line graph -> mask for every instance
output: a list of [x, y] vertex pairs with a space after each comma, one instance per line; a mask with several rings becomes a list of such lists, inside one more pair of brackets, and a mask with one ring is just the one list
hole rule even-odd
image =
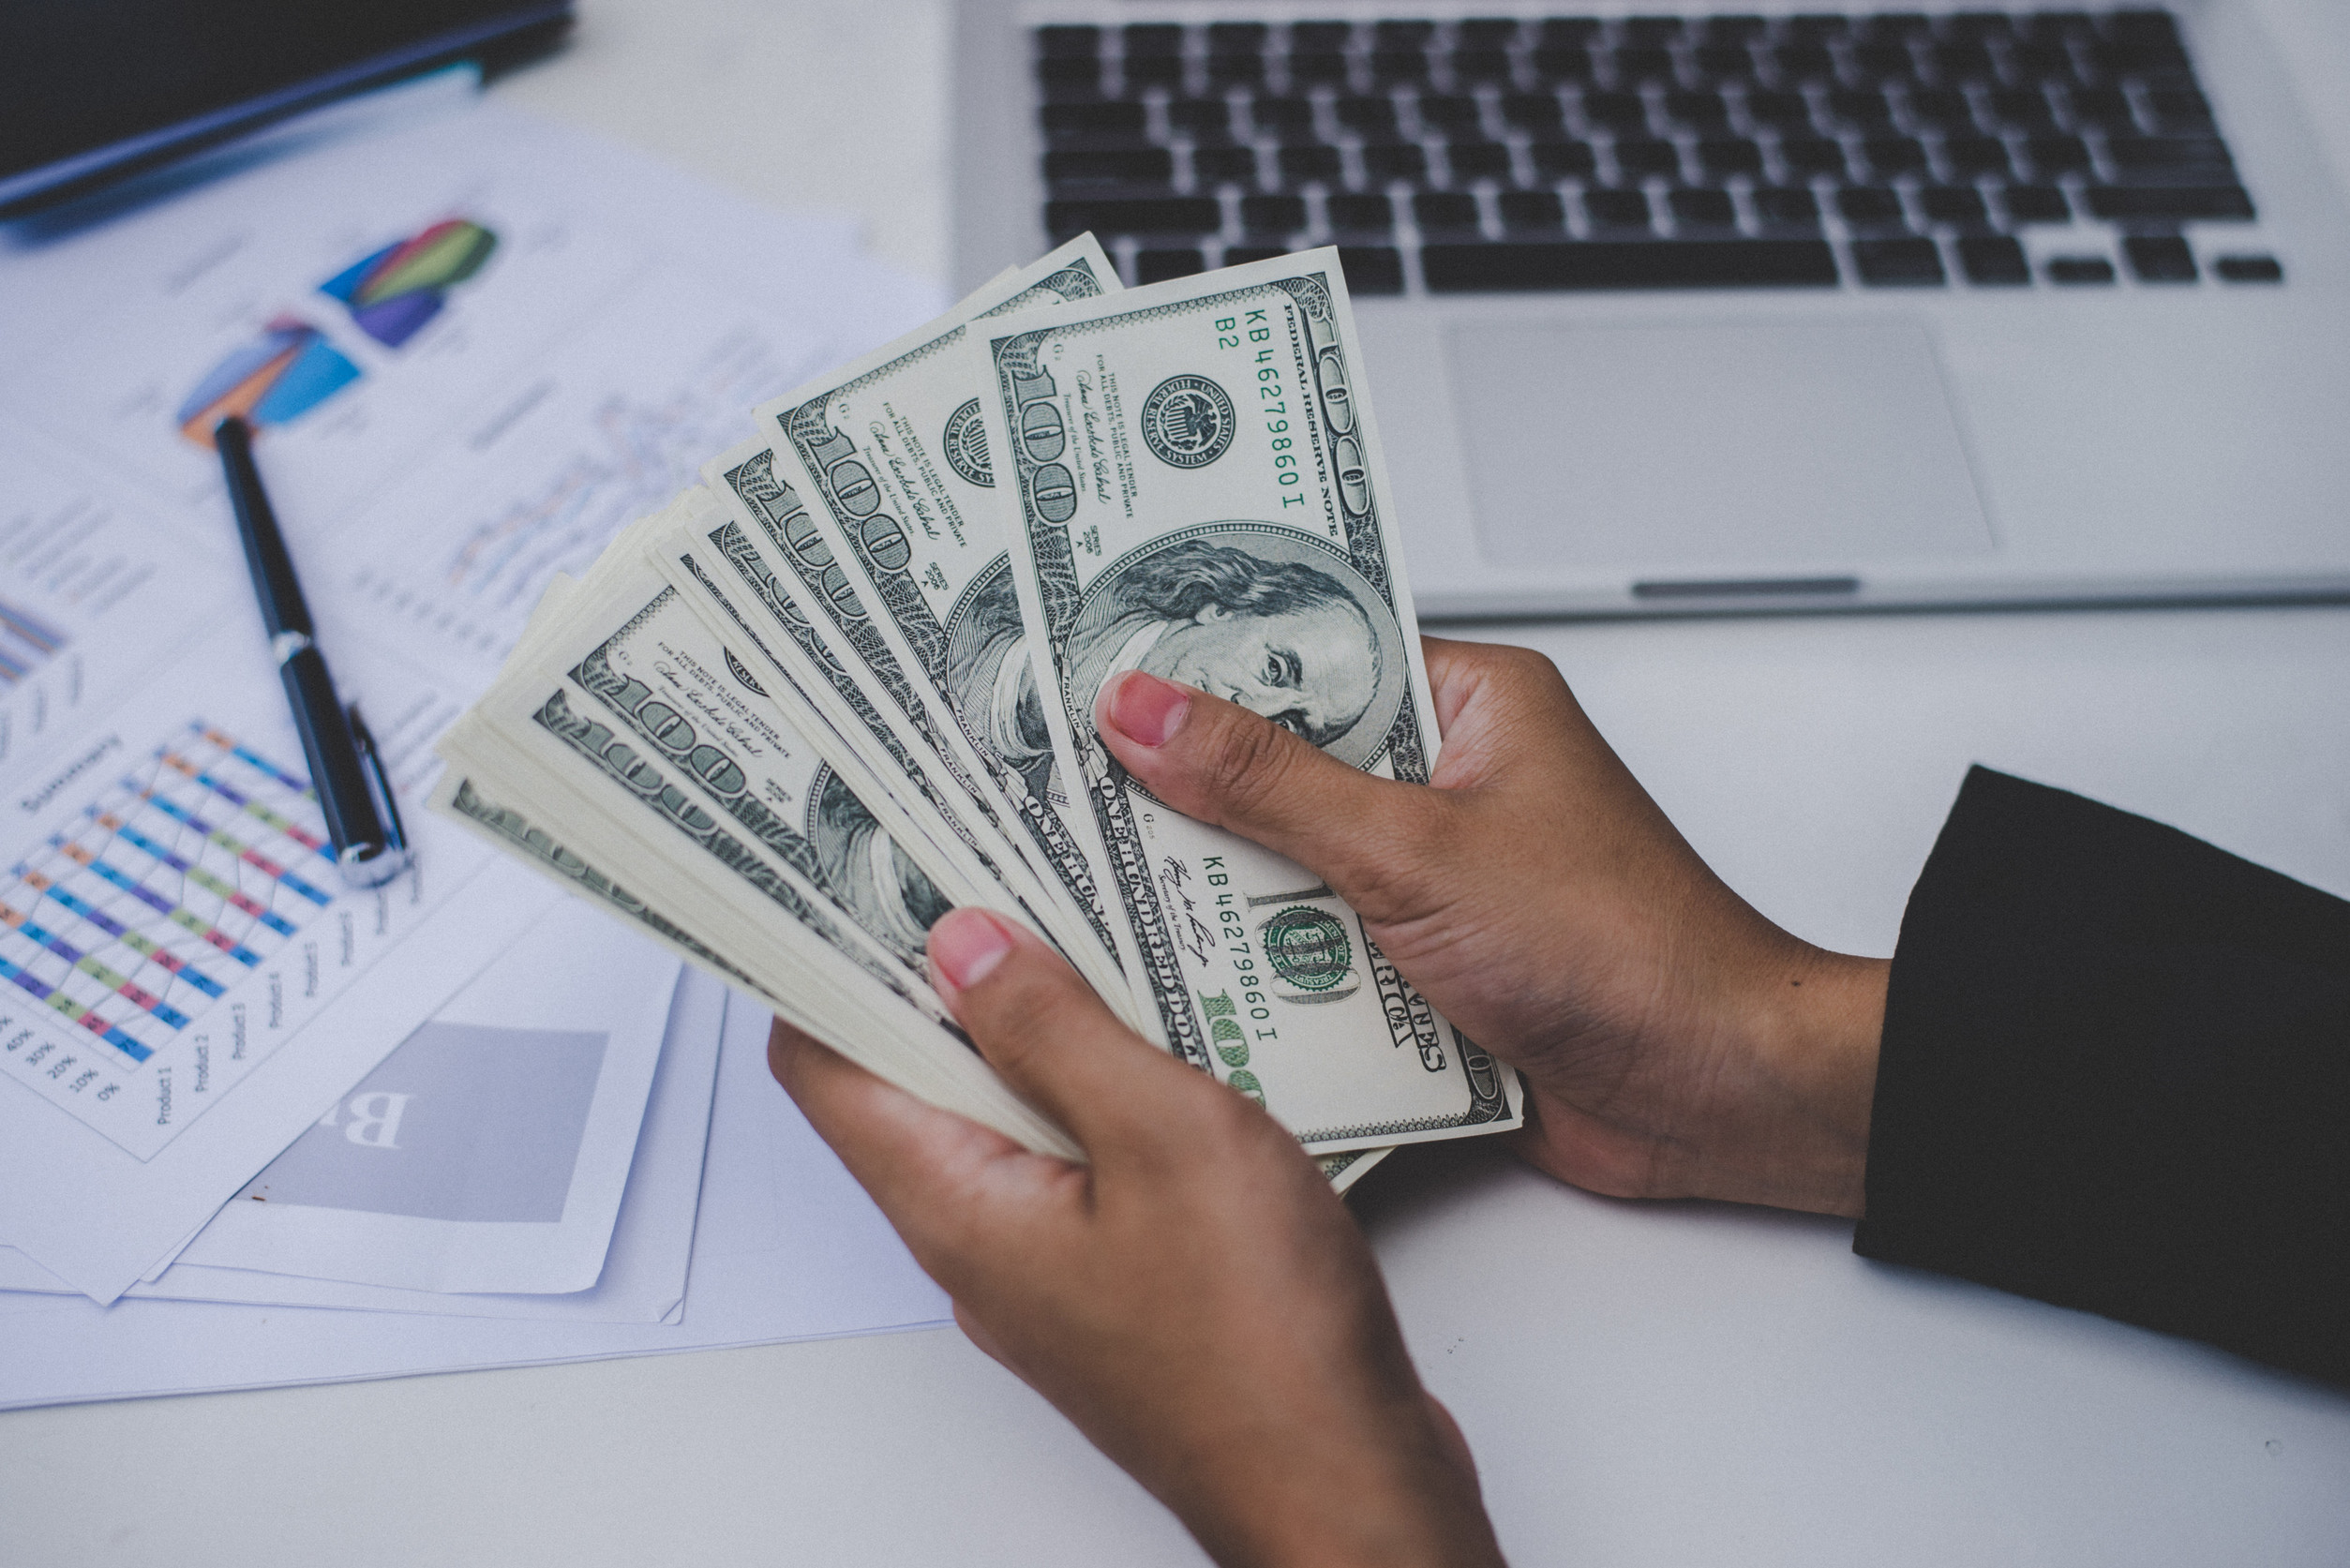
[[333, 854], [308, 784], [223, 731], [198, 722], [154, 752], [0, 879], [0, 983], [11, 985], [113, 1049], [121, 1068], [145, 1062], [332, 902]]

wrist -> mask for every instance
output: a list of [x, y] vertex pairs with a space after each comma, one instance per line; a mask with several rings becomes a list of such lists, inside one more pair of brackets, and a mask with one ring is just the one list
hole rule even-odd
[[1341, 1441], [1317, 1455], [1289, 1451], [1284, 1461], [1257, 1468], [1252, 1476], [1202, 1488], [1213, 1503], [1175, 1510], [1209, 1556], [1225, 1568], [1499, 1568], [1503, 1561], [1471, 1470], [1430, 1433], [1415, 1433], [1402, 1441], [1370, 1443]]
[[1711, 1148], [1714, 1169], [1705, 1196], [1856, 1218], [1863, 1211], [1869, 1125], [1890, 964], [1796, 944], [1759, 967], [1727, 1010], [1735, 1068], [1717, 1081]]

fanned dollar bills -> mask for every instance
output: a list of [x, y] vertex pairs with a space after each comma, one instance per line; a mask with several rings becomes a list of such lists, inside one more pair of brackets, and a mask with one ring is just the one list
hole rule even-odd
[[1243, 703], [1357, 768], [1425, 782], [1436, 745], [1435, 721], [1350, 308], [1333, 250], [1312, 251], [1127, 291], [1090, 235], [998, 277], [931, 325], [756, 410], [751, 440], [709, 463], [703, 481], [621, 534], [583, 579], [551, 589], [493, 688], [445, 737], [435, 807], [636, 925], [890, 1081], [1037, 1149], [1074, 1157], [1074, 1144], [989, 1071], [926, 983], [926, 931], [950, 907], [980, 903], [1039, 932], [1143, 1034], [1267, 1107], [1345, 1187], [1398, 1143], [1505, 1129], [1520, 1119], [1517, 1080], [1439, 1017], [1380, 952], [1353, 911], [1300, 867], [1164, 808], [1122, 772], [1092, 730], [1093, 697], [1109, 675], [1137, 666]]

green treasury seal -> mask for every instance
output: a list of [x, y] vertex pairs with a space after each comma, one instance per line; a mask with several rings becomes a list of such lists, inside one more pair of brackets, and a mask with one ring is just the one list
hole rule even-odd
[[1308, 905], [1288, 906], [1265, 921], [1259, 929], [1260, 941], [1269, 964], [1281, 980], [1304, 992], [1324, 992], [1340, 983], [1351, 972], [1351, 946], [1344, 926], [1337, 917]]
[[1205, 467], [1222, 455], [1235, 440], [1236, 422], [1234, 405], [1222, 387], [1208, 378], [1190, 374], [1171, 377], [1149, 393], [1140, 415], [1141, 433], [1148, 449], [1163, 462], [1177, 469], [1191, 470]]

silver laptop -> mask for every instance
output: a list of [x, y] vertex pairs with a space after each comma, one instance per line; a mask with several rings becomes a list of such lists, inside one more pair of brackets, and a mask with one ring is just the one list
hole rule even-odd
[[2169, 8], [1733, 14], [1206, 0], [965, 0], [956, 21], [956, 279], [965, 287], [1081, 230], [1096, 231], [1135, 283], [1314, 245], [1340, 245], [1362, 328], [1421, 613], [1451, 617], [2335, 597], [2350, 594], [2350, 215], [2257, 21], [2236, 0], [2182, 0]]

